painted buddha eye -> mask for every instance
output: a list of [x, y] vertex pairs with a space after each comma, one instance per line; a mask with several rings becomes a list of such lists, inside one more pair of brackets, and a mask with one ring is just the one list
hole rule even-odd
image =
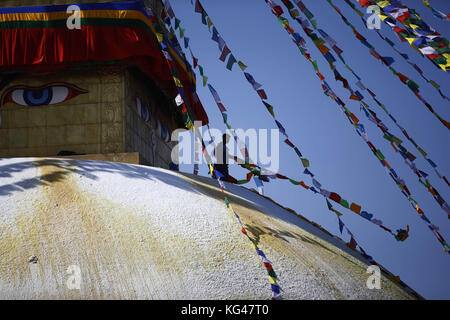
[[144, 121], [148, 122], [150, 119], [150, 113], [148, 107], [143, 103], [139, 97], [136, 97], [136, 101], [135, 99], [137, 111], [139, 115]]
[[171, 139], [168, 128], [158, 119], [156, 123], [157, 129], [159, 134], [161, 138], [164, 142], [170, 142], [170, 137]]
[[56, 83], [54, 84], [50, 84], [40, 87], [16, 86], [7, 89], [3, 95], [1, 101], [1, 105], [10, 102], [24, 106], [40, 106], [51, 105], [64, 102], [82, 94], [89, 92], [70, 84], [64, 83]]

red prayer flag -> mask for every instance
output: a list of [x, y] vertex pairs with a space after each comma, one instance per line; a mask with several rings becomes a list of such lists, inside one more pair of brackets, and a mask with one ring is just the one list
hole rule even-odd
[[266, 94], [264, 90], [262, 89], [258, 90], [257, 91], [257, 92], [261, 99], [265, 100], [268, 99]]

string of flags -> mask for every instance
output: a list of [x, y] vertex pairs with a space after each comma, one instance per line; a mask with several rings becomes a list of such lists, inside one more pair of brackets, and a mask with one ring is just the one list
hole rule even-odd
[[[288, 179], [293, 185], [300, 185], [309, 190], [315, 193], [319, 193], [326, 198], [328, 198], [338, 203], [345, 208], [349, 209], [355, 213], [377, 225], [385, 231], [386, 231], [393, 235], [397, 241], [405, 241], [409, 233], [402, 229], [398, 229], [396, 234], [394, 233], [388, 228], [383, 225], [381, 220], [373, 218], [373, 214], [368, 213], [367, 211], [363, 211], [361, 206], [353, 202], [349, 205], [348, 201], [344, 199], [338, 194], [334, 192], [330, 192], [322, 188], [320, 183], [316, 179], [312, 178], [313, 184], [320, 191], [317, 191], [313, 186], [308, 186], [302, 181], [298, 181], [286, 177], [286, 176], [276, 173], [272, 173], [269, 175], [262, 175], [260, 170], [256, 169], [256, 165], [249, 163], [248, 154], [246, 149], [242, 152], [242, 148], [241, 151], [245, 157], [244, 161], [235, 157], [235, 160], [244, 168], [250, 171], [247, 175], [246, 179], [238, 180], [236, 184], [241, 184], [248, 183], [253, 177], [256, 182], [255, 176], [259, 177], [259, 179], [268, 182], [268, 178], [275, 179]], [[229, 130], [232, 130], [232, 126], [228, 123], [226, 110], [217, 92], [212, 85], [208, 83], [208, 87], [222, 115], [224, 123]], [[309, 166], [309, 162], [306, 158], [302, 160], [304, 165]], [[313, 175], [306, 167], [305, 172], [308, 174]], [[246, 77], [252, 77], [249, 73]], [[251, 82], [256, 83], [253, 78]], [[254, 86], [257, 86], [255, 87], [259, 88], [259, 84]], [[213, 143], [212, 139], [209, 143]], [[409, 232], [409, 225], [407, 229]]]
[[[415, 10], [409, 8], [398, 0], [383, 1], [377, 0], [359, 0], [359, 4], [363, 7], [373, 5], [377, 5], [380, 9], [378, 16], [389, 25], [401, 40], [408, 42], [411, 47], [433, 62], [437, 67], [447, 72], [450, 72], [450, 54], [449, 41], [433, 28], [428, 25], [419, 15]], [[397, 27], [397, 22], [403, 27], [404, 28]], [[387, 19], [391, 17], [394, 19]]]
[[395, 70], [391, 65], [395, 61], [390, 57], [383, 57], [378, 53], [373, 45], [369, 43], [365, 37], [363, 37], [341, 12], [332, 2], [331, 0], [327, 0], [327, 1], [341, 17], [345, 24], [351, 28], [355, 36], [364, 46], [368, 48], [370, 53], [375, 59], [379, 60], [405, 85], [412, 91], [415, 95], [427, 108], [446, 128], [450, 130], [450, 124], [437, 113], [432, 107], [419, 93], [419, 85], [415, 82], [403, 74]]
[[[227, 206], [234, 214], [241, 226], [241, 230], [251, 242], [257, 253], [260, 256], [267, 271], [271, 286], [272, 295], [272, 299], [280, 299], [281, 295], [280, 288], [277, 282], [277, 276], [270, 261], [266, 257], [263, 251], [258, 247], [256, 242], [249, 236], [247, 231], [241, 221], [239, 217], [232, 207], [223, 189], [223, 183], [219, 180], [220, 176], [220, 173], [213, 169], [208, 155], [205, 146], [203, 139], [201, 139], [203, 152], [208, 162], [212, 177], [214, 173], [221, 188], [224, 199]], [[174, 81], [178, 89], [180, 97], [176, 100], [184, 100], [183, 105], [189, 108], [189, 103], [185, 96], [185, 90], [181, 82], [177, 81], [178, 77], [171, 58], [167, 50], [167, 46], [164, 42], [164, 37], [158, 37], [163, 52], [170, 70], [171, 70]], [[188, 128], [196, 134], [199, 134], [193, 125]], [[154, 13], [149, 10], [149, 14], [154, 17]], [[155, 24], [156, 20], [154, 18], [151, 23]]]
[[[396, 234], [382, 225], [382, 221], [377, 219], [372, 219], [373, 215], [361, 210], [361, 206], [353, 203], [349, 206], [347, 201], [341, 198], [338, 194], [329, 192], [327, 190], [319, 188], [320, 183], [313, 178], [313, 182], [324, 197], [329, 196], [332, 200], [337, 202], [343, 206], [350, 209], [364, 218], [380, 226], [384, 230], [390, 233], [399, 241], [404, 241], [408, 236], [409, 227], [407, 227], [407, 231], [402, 229], [398, 229]], [[223, 105], [217, 92], [209, 83], [208, 87], [222, 114], [224, 122], [228, 129], [232, 129], [231, 128], [227, 121], [226, 109]], [[247, 179], [236, 182], [239, 184], [247, 183], [255, 172], [252, 172], [252, 167], [248, 166], [248, 159], [246, 158], [244, 167], [251, 170], [247, 175]], [[289, 179], [292, 184], [301, 185], [310, 190], [316, 193], [319, 193], [312, 187], [308, 187], [301, 181], [296, 181], [292, 179]], [[302, 164], [309, 166], [309, 161], [306, 159], [302, 159]], [[272, 180], [276, 177], [286, 178], [284, 175], [272, 175]], [[312, 175], [307, 168], [305, 168], [305, 173], [308, 173]], [[255, 83], [256, 89], [260, 87], [259, 86]], [[268, 181], [263, 178], [259, 175], [260, 179]], [[256, 82], [253, 78], [249, 81]], [[252, 76], [246, 74], [246, 78]], [[194, 59], [194, 57], [191, 49], [191, 53]]]
[[[220, 98], [217, 92], [211, 84], [208, 84], [208, 87], [221, 113], [223, 121], [228, 130], [232, 133], [233, 137], [235, 140], [242, 155], [245, 159], [245, 163], [255, 163], [249, 156], [248, 149], [244, 142], [241, 141], [235, 133], [234, 129], [232, 127], [228, 122], [228, 117], [226, 109], [222, 103]], [[258, 190], [263, 187], [263, 183], [258, 179], [254, 178], [254, 181], [257, 186]], [[247, 179], [249, 180], [245, 182], [247, 182], [251, 179]]]
[[271, 285], [272, 295], [272, 300], [276, 300], [281, 299], [281, 294], [280, 289], [281, 289], [277, 282], [277, 276], [273, 268], [272, 264], [267, 258], [262, 250], [258, 247], [257, 243], [249, 234], [241, 220], [232, 206], [229, 200], [224, 191], [223, 182], [219, 179], [224, 176], [216, 170], [212, 169], [211, 164], [210, 167], [214, 173], [220, 186], [221, 191], [225, 202], [227, 206], [230, 210], [235, 216], [241, 227], [242, 232], [252, 244], [256, 251], [259, 256], [260, 256], [268, 274], [269, 280]]
[[[322, 83], [325, 94], [335, 101], [337, 103], [341, 110], [347, 117], [349, 121], [355, 128], [358, 134], [366, 143], [385, 169], [386, 173], [391, 177], [399, 188], [401, 192], [408, 200], [412, 206], [419, 214], [422, 220], [427, 224], [429, 228], [443, 247], [445, 253], [447, 253], [450, 248], [448, 244], [438, 232], [439, 228], [430, 221], [425, 215], [422, 209], [418, 205], [417, 201], [413, 199], [409, 190], [406, 185], [405, 181], [400, 177], [397, 174], [385, 159], [385, 157], [380, 150], [375, 147], [368, 137], [365, 128], [358, 118], [349, 110], [345, 106], [341, 99], [333, 92], [331, 88], [326, 82], [324, 77], [320, 72], [315, 61], [311, 60], [311, 54], [305, 54], [305, 50], [300, 50], [303, 56], [312, 63], [314, 68]], [[282, 11], [281, 7], [277, 5], [271, 0], [266, 0], [267, 4], [272, 8], [272, 13], [276, 16], [287, 32], [291, 35], [296, 32], [289, 26], [289, 21], [282, 17], [280, 18]], [[291, 36], [291, 39], [298, 45], [296, 39], [301, 36], [297, 34], [297, 36]], [[301, 49], [305, 48], [304, 42]]]
[[[286, 131], [280, 122], [274, 117], [273, 107], [264, 100], [267, 99], [266, 95], [264, 92], [265, 99], [260, 95], [263, 103], [267, 109], [274, 119], [280, 131], [286, 138], [285, 143], [292, 147], [296, 152], [300, 159], [305, 169], [304, 173], [309, 175], [314, 176], [308, 168], [310, 165], [309, 160], [303, 157], [298, 148], [290, 142]], [[244, 72], [244, 74], [247, 80], [252, 86], [254, 90], [258, 92], [262, 86], [255, 80], [251, 74]], [[202, 20], [206, 22], [208, 16], [198, 0], [196, 0], [195, 11], [202, 14]], [[217, 42], [223, 42], [223, 48], [226, 45], [224, 40], [220, 36], [215, 26], [212, 25], [213, 40]], [[221, 104], [217, 94], [213, 91], [211, 91], [216, 100], [220, 110], [224, 116], [224, 108]], [[355, 212], [359, 206], [360, 210], [360, 206], [353, 203], [351, 204], [355, 206]], [[347, 205], [348, 208], [348, 203], [343, 199], [343, 206]], [[314, 180], [316, 183], [321, 185], [315, 178]], [[384, 229], [391, 232], [389, 228]], [[323, 191], [325, 193], [327, 192], [324, 188]], [[380, 221], [375, 219], [376, 223]], [[247, 158], [245, 163], [248, 163]], [[335, 192], [331, 195], [334, 196]], [[293, 41], [296, 41], [295, 37]], [[285, 25], [288, 27], [288, 24]], [[209, 88], [211, 89], [211, 85]]]
[[[369, 255], [365, 251], [356, 240], [353, 234], [344, 223], [340, 217], [340, 216], [332, 207], [327, 200], [327, 204], [330, 210], [337, 214], [336, 215], [338, 220], [339, 229], [342, 236], [344, 229], [350, 237], [350, 241], [346, 243], [349, 248], [356, 251], [356, 247], [362, 255], [371, 265], [375, 265], [379, 266], [381, 271], [387, 276], [396, 282], [401, 286], [407, 291], [415, 296], [420, 299], [422, 298], [416, 291], [411, 288], [398, 277], [399, 276], [395, 277], [382, 266], [379, 264]], [[410, 230], [406, 229], [408, 230], [402, 230], [405, 231], [399, 235], [402, 237], [406, 237], [408, 236], [407, 232]]]
[[[245, 144], [238, 138], [230, 124], [228, 122], [228, 116], [219, 96], [217, 92], [212, 85], [208, 83], [208, 77], [204, 73], [204, 68], [198, 64], [198, 59], [194, 55], [188, 41], [184, 41], [185, 49], [189, 49], [193, 60], [194, 68], [198, 68], [199, 72], [203, 79], [203, 86], [208, 85], [210, 92], [217, 104], [220, 111], [222, 115], [223, 121], [227, 128], [233, 135], [233, 137], [239, 147], [240, 152], [249, 162], [253, 162], [249, 157], [248, 149]], [[167, 17], [169, 18], [164, 19], [167, 25], [171, 25], [171, 19], [175, 18], [175, 31], [177, 28], [181, 28], [181, 21], [176, 17], [172, 7], [169, 1], [166, 1], [162, 13], [162, 18]], [[260, 180], [254, 179], [256, 185], [259, 193], [263, 194], [263, 184]], [[194, 174], [198, 174], [198, 166], [197, 161], [194, 165]], [[179, 44], [175, 35], [172, 40]], [[208, 131], [211, 137], [209, 124], [208, 127]], [[213, 143], [212, 138], [209, 144]], [[208, 21], [212, 21], [209, 18], [208, 16]], [[174, 35], [174, 32], [171, 33]], [[184, 35], [184, 31], [182, 34]]]
[[[207, 20], [210, 21], [212, 20], [206, 15], [206, 13], [200, 3], [197, 0], [196, 5], [196, 11], [200, 13], [202, 13], [202, 20], [205, 21]], [[246, 76], [247, 80], [251, 83], [255, 90], [258, 90], [261, 86], [260, 84], [255, 81], [253, 77], [249, 74], [247, 75]], [[218, 33], [214, 26], [213, 29], [213, 38], [216, 38], [219, 43], [221, 38]], [[285, 130], [284, 129], [278, 121], [276, 120], [277, 125], [280, 129], [281, 132], [285, 134]], [[440, 239], [441, 245], [442, 243], [445, 251], [445, 241], [441, 241], [443, 239]], [[304, 162], [303, 160], [302, 162], [305, 166], [306, 162], [309, 167], [309, 160], [308, 163], [306, 158]], [[273, 111], [273, 107], [272, 109], [268, 108], [269, 111], [272, 115]], [[404, 188], [400, 183], [396, 183], [401, 187], [403, 193], [403, 188]], [[329, 89], [329, 88], [325, 88], [328, 93], [332, 92]], [[357, 119], [354, 115], [350, 113], [353, 117]], [[210, 26], [214, 25], [211, 22]], [[378, 156], [381, 152], [379, 150]], [[348, 113], [348, 110], [346, 110], [346, 113]], [[410, 198], [409, 194], [408, 196], [407, 194], [408, 198]], [[390, 175], [392, 177], [393, 177], [391, 173]], [[222, 38], [223, 43], [225, 43], [223, 40]], [[427, 220], [429, 219], [425, 217]], [[208, 17], [209, 19], [206, 18]], [[404, 180], [399, 180], [402, 181]]]
[[[234, 215], [241, 227], [241, 231], [247, 238], [255, 249], [257, 253], [260, 257], [265, 267], [268, 274], [269, 279], [271, 286], [272, 296], [272, 300], [277, 300], [281, 299], [281, 289], [277, 282], [277, 276], [273, 268], [272, 264], [267, 258], [262, 250], [258, 247], [257, 243], [249, 234], [237, 213], [233, 208], [224, 190], [224, 185], [221, 179], [225, 177], [218, 171], [214, 169], [211, 162], [207, 160], [210, 171], [211, 177], [216, 179], [220, 187], [225, 203], [227, 207]], [[206, 146], [204, 140], [201, 136], [200, 132], [194, 128], [194, 133], [201, 142], [202, 147], [202, 151], [206, 159], [210, 159], [206, 151]]]
[[[313, 186], [309, 186], [304, 183], [304, 181], [298, 181], [281, 174], [272, 172], [253, 164], [246, 163], [241, 159], [234, 157], [234, 160], [242, 167], [249, 170], [246, 179], [238, 180], [236, 184], [244, 184], [250, 181], [252, 176], [257, 176], [262, 180], [267, 182], [271, 179], [274, 180], [278, 179], [283, 180], [287, 180], [294, 185], [299, 185], [315, 194], [319, 194], [326, 199], [329, 210], [331, 205], [328, 200], [329, 199], [337, 203], [343, 207], [355, 213], [359, 216], [375, 224], [395, 237], [397, 241], [405, 241], [408, 235], [406, 231], [406, 237], [403, 236], [405, 233], [403, 229], [399, 229], [396, 234], [390, 229], [384, 226], [382, 220], [376, 219], [373, 214], [369, 213], [361, 209], [363, 207], [353, 202], [347, 201], [338, 194], [334, 192], [331, 192], [323, 188], [321, 184], [315, 179], [313, 174], [308, 171], [308, 174], [312, 175]], [[339, 216], [343, 214], [336, 210], [331, 210]], [[409, 226], [407, 228], [409, 232]]]
[[[445, 176], [441, 176], [437, 169], [437, 165], [435, 163], [428, 155], [413, 139], [391, 114], [387, 108], [376, 98], [376, 94], [362, 83], [361, 77], [354, 72], [344, 61], [342, 54], [343, 51], [338, 47], [336, 41], [332, 38], [324, 31], [320, 29], [317, 30], [324, 36], [325, 40], [334, 50], [345, 65], [355, 77], [359, 81], [355, 84], [362, 90], [366, 90], [377, 104], [390, 118], [400, 130], [405, 137], [411, 142], [432, 167], [438, 177], [446, 182], [449, 187], [450, 184]], [[302, 1], [298, 1], [297, 4], [302, 12], [306, 15], [310, 22], [314, 21], [315, 25], [317, 29], [317, 24], [316, 20], [312, 19], [313, 15], [305, 6]], [[298, 16], [298, 11], [293, 9], [292, 3], [283, 0], [283, 2], [289, 10], [289, 12], [295, 20]], [[401, 153], [406, 161], [407, 157], [410, 161], [414, 161], [415, 157], [401, 146]], [[398, 146], [402, 141], [388, 132], [385, 138], [392, 142], [393, 139]], [[354, 95], [352, 94], [353, 99], [359, 98], [362, 100], [363, 97], [357, 90]], [[328, 51], [324, 56], [330, 64], [330, 66], [334, 67], [332, 63], [334, 59], [330, 60], [326, 55], [330, 55]], [[305, 21], [300, 20], [302, 27], [304, 24], [306, 29]], [[325, 42], [319, 38], [316, 38], [321, 43]], [[383, 125], [383, 131], [388, 128]], [[312, 34], [308, 31], [310, 36], [312, 39]], [[326, 49], [318, 49], [322, 51], [326, 51]], [[371, 107], [366, 104], [367, 109]], [[358, 12], [362, 14], [360, 11], [355, 8]], [[424, 174], [425, 178], [428, 174]], [[343, 0], [347, 2], [350, 0]]]
[[[311, 60], [310, 56], [307, 50], [304, 39], [296, 33], [291, 35], [292, 40], [297, 44], [301, 52], [312, 64], [322, 82], [322, 86], [324, 93], [335, 101], [346, 115], [351, 123], [354, 125], [358, 133], [366, 142], [385, 168], [387, 172], [396, 183], [403, 194], [407, 197], [409, 202], [417, 211], [421, 217], [428, 225], [430, 229], [439, 241], [443, 247], [445, 252], [447, 252], [448, 245], [438, 232], [439, 228], [431, 223], [431, 222], [424, 214], [422, 210], [408, 192], [404, 180], [399, 177], [386, 161], [380, 150], [375, 148], [369, 140], [366, 141], [367, 135], [362, 124], [357, 125], [359, 120], [356, 116], [347, 109], [342, 101], [331, 89], [318, 69], [316, 61]], [[218, 32], [216, 28], [198, 0], [196, 0], [195, 7], [195, 11], [202, 14], [202, 23], [210, 28], [212, 27], [213, 40], [219, 44], [219, 49], [222, 53], [226, 44]], [[273, 106], [268, 107], [264, 100], [268, 98], [265, 93], [262, 95], [258, 93], [266, 106], [267, 110], [271, 113], [279, 129], [286, 137], [285, 143], [298, 150], [289, 140], [284, 128], [278, 120], [273, 116]], [[246, 78], [255, 90], [260, 90], [261, 86], [250, 74], [246, 75], [244, 71], [247, 66], [240, 62], [239, 64]], [[290, 34], [293, 33], [293, 29], [288, 26], [287, 20], [278, 19]], [[227, 64], [227, 69], [231, 70], [232, 65], [237, 61], [234, 57]], [[305, 166], [309, 166], [309, 162], [306, 158], [302, 163]], [[307, 167], [305, 167], [305, 173], [310, 172]], [[303, 158], [300, 152], [298, 152], [299, 158]], [[231, 50], [227, 49], [231, 51], [228, 54], [232, 55]]]
[[432, 7], [428, 0], [422, 0], [422, 3], [431, 10], [434, 16], [442, 20], [450, 20], [450, 14], [445, 14], [439, 11]]
[[[260, 250], [255, 241], [249, 236], [247, 231], [236, 213], [232, 207], [224, 191], [224, 186], [220, 178], [223, 177], [220, 172], [215, 171], [209, 163], [210, 173], [215, 172], [214, 173], [219, 184], [227, 207], [232, 211], [242, 228], [242, 231], [253, 245], [260, 256], [267, 270], [271, 284], [272, 294], [272, 300], [281, 299], [280, 290], [281, 289], [276, 282], [277, 276], [273, 270], [272, 263], [268, 261], [262, 250]], [[369, 255], [366, 252], [358, 243], [352, 233], [340, 218], [342, 214], [338, 211], [334, 209], [327, 199], [326, 201], [329, 210], [335, 213], [338, 219], [339, 227], [341, 235], [344, 227], [350, 237], [350, 239], [346, 246], [355, 251], [357, 247], [362, 255], [370, 264], [379, 266], [382, 271], [393, 280], [395, 281], [406, 290], [418, 298], [423, 298], [418, 294], [398, 277], [395, 277], [387, 271], [384, 267], [380, 265]], [[407, 237], [408, 239], [409, 227], [408, 225], [406, 230], [398, 229], [395, 238], [399, 241], [404, 241]], [[202, 145], [202, 149], [206, 159], [207, 158], [206, 147], [202, 138], [200, 138]], [[251, 170], [256, 167], [262, 169], [255, 165], [246, 164], [245, 167], [249, 167]], [[254, 172], [250, 172], [244, 183], [250, 180], [249, 176], [251, 176]], [[241, 161], [237, 157], [233, 157], [237, 161]]]
[[[450, 101], [450, 98], [448, 97], [441, 91], [440, 86], [437, 82], [424, 76], [423, 71], [419, 66], [411, 61], [408, 55], [399, 51], [395, 46], [394, 42], [387, 37], [383, 36], [378, 29], [373, 29], [382, 40], [384, 41], [398, 54], [410, 65], [411, 65], [418, 74], [428, 83], [434, 88], [435, 88], [443, 99]], [[354, 3], [349, 0], [344, 0], [346, 4], [348, 4], [356, 14], [358, 14], [362, 21], [364, 26], [368, 29], [368, 26], [364, 17], [364, 13], [359, 10]], [[386, 24], [386, 18], [385, 21]]]
[[[349, 247], [355, 248], [358, 246], [360, 250], [364, 257], [370, 261], [371, 263], [376, 264], [372, 257], [371, 257], [365, 253], [364, 249], [359, 246], [356, 241], [352, 233], [348, 229], [339, 217], [339, 216], [336, 212], [339, 223], [341, 232], [341, 234], [344, 227], [351, 238], [349, 243]], [[400, 229], [396, 231], [399, 233], [396, 235], [397, 241], [404, 241], [408, 237], [409, 227], [405, 230]], [[279, 286], [273, 284], [271, 278], [271, 285], [273, 298], [275, 297], [279, 297]], [[230, 205], [230, 209], [235, 215], [242, 227], [242, 231], [249, 239], [253, 243], [252, 239], [248, 235], [238, 216], [234, 211]], [[434, 229], [430, 227], [430, 228], [436, 236], [441, 238], [441, 242], [444, 246], [445, 251], [445, 241], [439, 233], [437, 228]], [[204, 18], [207, 22], [209, 28], [213, 25], [209, 17], [202, 14], [202, 21]], [[415, 292], [411, 289], [405, 284], [399, 280], [398, 280], [403, 287], [410, 292], [414, 294]], [[265, 255], [255, 246], [256, 251], [260, 255], [264, 262]], [[225, 194], [221, 184], [221, 189], [226, 203], [228, 202]], [[268, 272], [272, 269], [269, 261], [270, 268], [268, 268], [268, 264], [264, 263]], [[329, 209], [334, 212], [332, 206], [327, 199], [327, 205], [330, 204]], [[189, 47], [188, 46], [189, 41], [185, 40], [185, 47]], [[333, 93], [328, 88], [324, 92]], [[215, 99], [216, 103], [221, 103], [220, 98], [217, 100]], [[216, 177], [220, 177], [220, 173], [216, 172]], [[234, 59], [229, 59], [232, 61], [231, 65], [232, 66], [235, 62], [233, 62]], [[207, 81], [204, 80], [203, 85], [205, 86]], [[211, 164], [210, 166], [210, 170], [213, 171]], [[225, 56], [231, 53], [226, 53], [225, 49]], [[227, 124], [225, 117], [223, 121]], [[213, 93], [211, 90], [212, 86], [211, 86], [210, 90], [213, 95]], [[219, 184], [222, 182], [218, 179]], [[194, 60], [196, 58], [192, 55]], [[266, 109], [270, 112], [269, 108]], [[227, 62], [227, 68], [229, 65]], [[261, 256], [260, 251], [262, 254]], [[270, 272], [269, 277], [270, 279]], [[229, 69], [231, 70], [231, 67]], [[202, 76], [203, 78], [203, 73]], [[275, 280], [276, 282], [276, 277]]]
[[[196, 0], [195, 5], [195, 12], [202, 14], [202, 23], [209, 26], [208, 27], [212, 34], [212, 40], [217, 42], [221, 55], [218, 60], [225, 62], [227, 56], [229, 56], [226, 68], [231, 71], [233, 66], [236, 62], [242, 71], [246, 79], [257, 93], [267, 110], [274, 119], [275, 123], [280, 131], [286, 138], [284, 142], [295, 151], [299, 158], [302, 160], [303, 156], [300, 151], [289, 139], [285, 129], [281, 123], [281, 122], [276, 119], [273, 106], [266, 101], [268, 98], [266, 93], [261, 84], [257, 82], [251, 74], [245, 71], [248, 67], [241, 61], [237, 60], [212, 22], [211, 18], [207, 14], [199, 0]], [[307, 159], [301, 161], [305, 163]]]
[[[364, 102], [364, 98], [358, 91], [354, 91], [349, 84], [348, 80], [339, 74], [334, 63], [335, 60], [330, 52], [330, 49], [324, 44], [325, 42], [332, 43], [336, 46], [336, 42], [321, 29], [318, 30], [327, 36], [326, 40], [318, 36], [309, 28], [307, 22], [299, 16], [298, 10], [294, 9], [294, 5], [288, 0], [282, 0], [283, 4], [287, 7], [291, 16], [298, 21], [304, 31], [317, 47], [329, 64], [330, 69], [334, 72], [336, 80], [342, 82], [344, 87], [350, 92], [350, 99], [360, 101], [361, 107], [369, 121], [373, 122], [380, 130], [386, 141], [391, 144], [395, 151], [402, 156], [407, 166], [419, 177], [419, 181], [429, 192], [448, 216], [450, 220], [450, 207], [435, 188], [434, 188], [426, 178], [429, 175], [417, 168], [414, 162], [416, 157], [401, 145], [402, 141], [389, 132], [389, 128], [382, 122], [370, 108], [368, 104]], [[312, 20], [313, 15], [300, 0], [297, 3], [302, 12], [309, 12], [308, 17]], [[287, 25], [282, 16], [283, 10], [279, 6], [274, 12], [283, 23]], [[376, 101], [375, 96], [371, 90], [366, 88], [357, 74], [352, 71], [358, 80], [360, 86], [371, 92], [372, 98]], [[275, 9], [277, 6], [274, 1], [267, 1]], [[343, 51], [341, 50], [338, 53], [340, 56]], [[436, 171], [437, 175], [441, 177], [437, 170]], [[346, 63], [349, 70], [352, 70]], [[426, 183], [421, 180], [424, 178]], [[396, 149], [393, 143], [397, 145]], [[317, 21], [315, 23], [317, 27]], [[286, 28], [290, 32], [292, 31]]]

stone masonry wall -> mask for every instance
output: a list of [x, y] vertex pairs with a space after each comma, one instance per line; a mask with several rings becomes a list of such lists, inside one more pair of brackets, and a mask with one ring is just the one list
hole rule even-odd
[[73, 85], [77, 86], [88, 91], [64, 102], [52, 105], [42, 106], [22, 106], [9, 102], [0, 108], [0, 115], [2, 120], [0, 126], [0, 157], [25, 156], [48, 156], [57, 155], [59, 151], [66, 150], [82, 154], [110, 153], [124, 152], [124, 76], [123, 72], [100, 71], [59, 73], [37, 77], [27, 76], [18, 78], [0, 92], [2, 94], [14, 85], [23, 85], [37, 87], [53, 83]]

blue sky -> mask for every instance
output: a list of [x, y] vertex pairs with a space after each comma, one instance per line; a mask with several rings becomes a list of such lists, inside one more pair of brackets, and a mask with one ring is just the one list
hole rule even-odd
[[[320, 83], [310, 63], [305, 60], [269, 8], [264, 0], [230, 1], [204, 0], [202, 4], [235, 57], [245, 63], [257, 82], [261, 83], [275, 109], [276, 116], [286, 129], [291, 140], [311, 162], [311, 169], [325, 188], [338, 193], [345, 199], [358, 203], [393, 229], [410, 226], [410, 237], [404, 242], [399, 242], [375, 225], [336, 204], [334, 207], [343, 213], [342, 219], [362, 247], [380, 263], [428, 299], [450, 299], [450, 254], [444, 254], [442, 247], [359, 136], [335, 103], [323, 94]], [[436, 119], [405, 85], [378, 61], [374, 59], [325, 0], [303, 0], [315, 17], [319, 26], [335, 39], [342, 50], [344, 58], [398, 121], [439, 167], [442, 175], [450, 176], [449, 146], [450, 138], [448, 130]], [[276, 128], [275, 124], [237, 65], [230, 72], [218, 58], [220, 53], [207, 28], [201, 22], [201, 15], [195, 12], [189, 0], [171, 0], [172, 6], [190, 40], [190, 46], [203, 67], [210, 83], [215, 87], [228, 111], [229, 123], [235, 128]], [[366, 119], [357, 102], [347, 99], [348, 93], [334, 78], [322, 56], [297, 23], [286, 14], [292, 27], [306, 40], [309, 51], [330, 85], [365, 126], [370, 139], [383, 153], [390, 164], [405, 181], [413, 195], [432, 222], [440, 227], [440, 233], [450, 242], [450, 228], [447, 216], [391, 146], [387, 144], [378, 128]], [[265, 184], [265, 194], [283, 205], [291, 208], [340, 237], [336, 215], [328, 210], [324, 198], [284, 181], [273, 181]], [[444, 119], [450, 120], [450, 103], [442, 99], [434, 88], [423, 80], [420, 75], [372, 31], [365, 28], [360, 19], [343, 0], [332, 1], [368, 41], [373, 44], [381, 55], [394, 57], [395, 62], [392, 66], [418, 83], [422, 95]], [[418, 54], [406, 43], [401, 43], [386, 25], [382, 24], [380, 32], [394, 41], [398, 49], [409, 56], [423, 70], [425, 75], [439, 83], [444, 93], [450, 95], [449, 75]], [[419, 168], [430, 174], [430, 181], [448, 203], [450, 196], [449, 187], [436, 176], [428, 164], [394, 124], [370, 98], [367, 92], [363, 92], [367, 102], [394, 134], [404, 140], [405, 147], [417, 157], [416, 163]], [[280, 142], [280, 173], [311, 184], [309, 177], [303, 174], [303, 168], [294, 151]], [[450, 22], [435, 18], [420, 0], [410, 0], [406, 5], [417, 10], [425, 21], [450, 40]], [[202, 87], [199, 75], [198, 93], [209, 115], [211, 126], [225, 130], [221, 115], [207, 87]], [[431, 5], [446, 14], [450, 9], [448, 0], [433, 0]], [[337, 61], [338, 69], [354, 88], [356, 79]], [[229, 173], [241, 180], [247, 172], [233, 165]], [[192, 172], [192, 166], [182, 165], [180, 170]], [[201, 174], [206, 176], [206, 167], [202, 166]], [[343, 234], [342, 238], [347, 241], [349, 235]], [[256, 187], [253, 182], [246, 187]]]

